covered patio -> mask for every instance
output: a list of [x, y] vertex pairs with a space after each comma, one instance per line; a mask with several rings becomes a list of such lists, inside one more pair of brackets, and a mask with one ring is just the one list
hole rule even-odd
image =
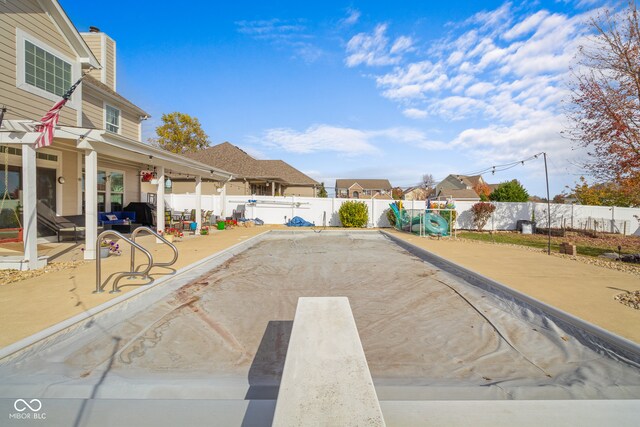
[[[55, 131], [53, 144], [42, 152], [50, 149], [62, 153], [75, 153], [78, 165], [64, 165], [65, 169], [78, 175], [63, 177], [63, 166], [58, 166], [58, 177], [55, 183], [56, 197], [59, 201], [57, 211], [59, 216], [63, 205], [77, 214], [84, 216], [84, 259], [91, 260], [96, 258], [95, 244], [98, 236], [98, 196], [99, 164], [107, 164], [125, 171], [121, 174], [123, 182], [130, 189], [125, 193], [123, 189], [122, 204], [133, 202], [144, 202], [140, 188], [140, 171], [153, 169], [156, 186], [155, 213], [157, 230], [165, 230], [165, 181], [169, 174], [182, 174], [195, 177], [195, 218], [201, 218], [202, 212], [200, 200], [203, 178], [224, 182], [232, 178], [232, 174], [177, 154], [133, 140], [105, 130], [60, 126]], [[20, 164], [14, 167], [20, 170], [21, 190], [20, 202], [22, 209], [21, 224], [24, 249], [22, 256], [14, 257], [0, 256], [0, 268], [27, 270], [42, 268], [47, 264], [47, 257], [38, 255], [38, 216], [36, 207], [38, 203], [36, 152], [33, 146], [40, 133], [34, 131], [35, 122], [27, 120], [4, 120], [0, 132], [0, 146], [8, 147], [2, 151], [11, 152], [14, 159], [20, 158]], [[111, 200], [102, 193], [102, 202], [107, 208], [111, 206]], [[110, 175], [102, 173], [106, 181]], [[196, 232], [203, 225], [198, 223]], [[225, 196], [224, 189], [220, 195]]]

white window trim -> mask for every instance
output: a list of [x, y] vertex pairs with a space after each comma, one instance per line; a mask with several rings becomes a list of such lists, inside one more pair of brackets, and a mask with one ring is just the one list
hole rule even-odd
[[114, 133], [114, 132], [108, 130], [107, 127], [107, 120], [106, 116], [107, 106], [114, 109], [118, 111], [119, 115], [118, 114], [119, 119], [118, 132], [115, 132], [115, 134], [121, 135], [122, 133], [122, 110], [106, 102], [103, 102], [103, 129], [111, 133]]
[[[26, 40], [38, 47], [58, 57], [71, 65], [71, 84], [73, 84], [78, 80], [80, 73], [80, 63], [71, 58], [19, 28], [16, 28], [16, 87], [23, 90], [54, 102], [60, 101], [61, 97], [32, 85], [26, 82], [25, 77], [25, 53], [24, 42]], [[65, 106], [78, 110], [79, 106], [79, 96], [75, 91]]]

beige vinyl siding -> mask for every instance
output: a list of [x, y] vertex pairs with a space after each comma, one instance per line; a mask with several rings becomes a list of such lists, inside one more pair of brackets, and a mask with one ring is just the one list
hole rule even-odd
[[115, 63], [116, 58], [115, 55], [115, 42], [107, 36], [106, 39], [106, 64], [102, 64], [106, 69], [106, 81], [103, 82], [114, 91], [116, 90]]
[[[101, 41], [102, 35], [99, 33], [81, 33], [82, 38], [83, 38], [94, 55], [101, 63]], [[98, 69], [94, 69], [88, 74], [96, 79], [101, 81], [102, 71]]]
[[249, 192], [248, 186], [242, 181], [232, 181], [226, 184], [226, 194], [229, 195], [247, 195]]
[[99, 95], [94, 92], [86, 86], [85, 87], [82, 99], [82, 127], [100, 129], [104, 129], [104, 111], [103, 102]]
[[315, 197], [315, 193], [313, 188], [311, 187], [286, 187], [284, 190], [284, 196], [290, 196], [311, 197]]
[[[38, 96], [16, 87], [17, 78], [16, 73], [16, 27], [44, 43], [73, 59], [77, 57], [55, 25], [38, 5], [36, 0], [9, 0], [6, 3], [0, 0], [0, 65], [0, 104], [6, 104], [9, 110], [4, 118], [11, 119], [22, 119], [26, 118], [38, 120], [54, 105], [51, 100]], [[76, 110], [69, 105], [61, 111], [60, 120], [61, 125], [77, 126], [77, 117]]]
[[[195, 181], [179, 181], [181, 182], [172, 181], [172, 187], [170, 192], [174, 194], [195, 194]], [[204, 181], [201, 184], [201, 195], [220, 195], [217, 191], [218, 185], [216, 182]], [[152, 192], [156, 192], [155, 188]]]
[[121, 131], [121, 135], [135, 140], [139, 140], [138, 127], [139, 120], [137, 115], [130, 112], [122, 109], [116, 105], [112, 105], [115, 107], [121, 109], [120, 121]]
[[68, 151], [62, 151], [62, 167], [61, 171], [62, 175], [65, 179], [65, 183], [61, 185], [62, 189], [62, 198], [61, 215], [77, 215], [82, 213], [77, 211], [78, 207], [78, 178], [81, 177], [81, 171], [78, 171], [78, 160], [79, 153]]

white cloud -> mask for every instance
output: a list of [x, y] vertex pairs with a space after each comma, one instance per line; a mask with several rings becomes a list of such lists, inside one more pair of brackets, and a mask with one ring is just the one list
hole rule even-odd
[[403, 109], [403, 114], [407, 117], [414, 119], [420, 119], [425, 118], [428, 116], [428, 112], [424, 110], [413, 108], [409, 108], [404, 110]]
[[484, 96], [489, 92], [494, 89], [494, 85], [490, 83], [486, 82], [479, 82], [467, 88], [465, 92], [466, 95], [471, 97], [476, 96]]
[[272, 147], [276, 147], [289, 152], [300, 153], [311, 153], [321, 151], [327, 151], [338, 152], [347, 155], [352, 155], [377, 153], [378, 149], [369, 142], [370, 135], [363, 131], [356, 129], [347, 128], [324, 125], [314, 125], [302, 132], [297, 131], [289, 128], [282, 128], [270, 129], [265, 132], [263, 139], [264, 143]]
[[549, 12], [545, 10], [541, 10], [530, 16], [514, 26], [508, 31], [504, 33], [502, 37], [506, 40], [511, 40], [513, 39], [531, 32], [549, 15]]
[[348, 55], [345, 61], [348, 67], [354, 67], [363, 64], [369, 66], [380, 66], [396, 64], [400, 61], [403, 53], [412, 49], [413, 42], [411, 38], [406, 36], [398, 37], [389, 48], [390, 41], [386, 34], [387, 28], [387, 24], [378, 24], [372, 34], [360, 33], [352, 37], [347, 44], [346, 51]]
[[235, 22], [238, 32], [259, 40], [269, 43], [280, 48], [290, 49], [293, 53], [293, 57], [301, 59], [308, 63], [314, 62], [321, 57], [324, 53], [322, 49], [312, 43], [313, 36], [309, 32], [304, 20], [281, 20], [276, 18], [268, 20], [256, 20], [250, 21], [244, 20]]
[[377, 146], [388, 148], [394, 144], [404, 144], [420, 148], [437, 149], [449, 149], [448, 145], [441, 141], [433, 139], [422, 130], [404, 127], [397, 127], [374, 130], [367, 130], [321, 124], [316, 124], [303, 131], [299, 131], [289, 128], [267, 129], [260, 138], [250, 138], [254, 141], [258, 142], [270, 148], [274, 148], [294, 153], [305, 154], [323, 152], [336, 152], [346, 156], [373, 155], [380, 155], [383, 150]]
[[360, 10], [350, 8], [347, 10], [348, 16], [341, 21], [342, 25], [352, 25], [357, 23], [361, 15], [361, 14]]

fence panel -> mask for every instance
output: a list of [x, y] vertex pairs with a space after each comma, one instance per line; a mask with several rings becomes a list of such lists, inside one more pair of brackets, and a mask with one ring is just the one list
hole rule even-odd
[[[260, 218], [267, 224], [283, 224], [293, 217], [298, 216], [317, 225], [341, 226], [338, 212], [343, 202], [354, 200], [366, 203], [369, 214], [368, 227], [390, 227], [386, 214], [392, 200], [293, 197], [249, 196], [236, 196], [228, 195], [223, 198], [219, 195], [203, 195], [201, 200], [202, 210], [212, 210], [216, 215], [232, 216], [233, 211], [244, 211], [245, 218]], [[556, 228], [564, 227], [640, 235], [640, 208], [633, 208], [551, 204], [551, 227]], [[484, 230], [515, 230], [518, 220], [535, 220], [539, 227], [547, 227], [549, 223], [546, 203], [519, 203], [491, 202], [496, 206], [496, 210], [486, 225]], [[456, 229], [475, 229], [470, 208], [477, 202], [455, 201], [457, 213]], [[195, 194], [170, 194], [165, 196], [167, 207], [179, 211], [195, 208]], [[425, 201], [403, 201], [404, 207], [409, 210], [425, 210]], [[224, 198], [224, 210], [221, 208]]]

